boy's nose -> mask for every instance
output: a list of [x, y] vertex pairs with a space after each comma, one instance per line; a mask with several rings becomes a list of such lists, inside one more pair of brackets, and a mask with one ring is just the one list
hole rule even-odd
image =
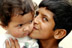
[[38, 24], [40, 20], [38, 19], [40, 19], [37, 15], [36, 19], [35, 17], [33, 23], [36, 24]]

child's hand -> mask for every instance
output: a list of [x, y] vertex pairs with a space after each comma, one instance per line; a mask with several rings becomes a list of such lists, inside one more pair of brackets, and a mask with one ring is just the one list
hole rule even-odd
[[11, 47], [10, 47], [9, 42], [10, 41], [6, 40], [6, 48], [21, 48], [20, 47], [18, 43], [18, 40], [17, 39], [13, 40], [14, 39], [10, 38]]

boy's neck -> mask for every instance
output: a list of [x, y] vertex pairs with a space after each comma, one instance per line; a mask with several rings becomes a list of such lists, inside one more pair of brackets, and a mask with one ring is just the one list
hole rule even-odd
[[49, 40], [39, 40], [40, 44], [40, 48], [58, 48], [58, 44], [57, 40], [53, 39]]

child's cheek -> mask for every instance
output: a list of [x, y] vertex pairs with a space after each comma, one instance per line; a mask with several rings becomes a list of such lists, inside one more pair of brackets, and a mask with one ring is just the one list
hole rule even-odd
[[19, 37], [22, 36], [23, 33], [18, 31], [19, 30], [15, 31], [11, 34], [15, 37]]
[[31, 32], [33, 28], [33, 23], [32, 23], [29, 28], [30, 33]]

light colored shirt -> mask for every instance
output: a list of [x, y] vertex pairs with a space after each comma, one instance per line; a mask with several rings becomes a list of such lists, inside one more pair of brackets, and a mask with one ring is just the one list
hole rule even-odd
[[[39, 46], [37, 42], [37, 40], [29, 38], [27, 35], [26, 37], [20, 38], [16, 38], [18, 40], [18, 42], [20, 46], [20, 48], [39, 48]], [[1, 35], [0, 36], [0, 48], [6, 48], [5, 41], [5, 40], [9, 40], [9, 38], [11, 38], [15, 39], [15, 36], [14, 38], [12, 35], [8, 34], [3, 34]], [[10, 40], [9, 43], [10, 45]]]

